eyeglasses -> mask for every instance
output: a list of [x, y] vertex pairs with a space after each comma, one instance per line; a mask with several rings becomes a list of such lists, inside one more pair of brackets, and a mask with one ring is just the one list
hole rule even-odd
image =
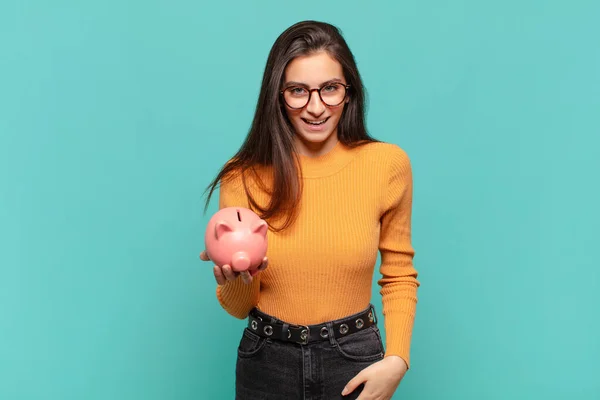
[[347, 92], [350, 86], [342, 83], [331, 83], [317, 89], [310, 89], [300, 86], [291, 86], [286, 88], [280, 92], [287, 106], [293, 109], [300, 109], [305, 107], [309, 102], [313, 91], [317, 91], [322, 102], [326, 105], [331, 107], [339, 105], [346, 99]]

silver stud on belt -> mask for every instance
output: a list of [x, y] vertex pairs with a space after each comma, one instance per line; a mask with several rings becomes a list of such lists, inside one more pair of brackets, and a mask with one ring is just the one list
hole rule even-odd
[[328, 329], [327, 327], [322, 327], [321, 331], [320, 332], [320, 336], [323, 338], [327, 338], [329, 334]]
[[273, 329], [271, 325], [266, 325], [263, 330], [264, 332], [267, 336], [271, 336], [273, 333]]
[[256, 331], [258, 327], [257, 321], [256, 320], [252, 320], [251, 325], [252, 329]]
[[349, 330], [349, 329], [348, 325], [344, 324], [341, 324], [339, 330], [342, 335], [345, 335]]
[[362, 319], [360, 318], [356, 320], [356, 326], [359, 330], [360, 329], [364, 326], [364, 323]]

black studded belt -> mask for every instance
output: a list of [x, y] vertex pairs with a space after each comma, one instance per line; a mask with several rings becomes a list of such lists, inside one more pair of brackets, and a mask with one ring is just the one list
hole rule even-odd
[[317, 341], [328, 340], [331, 334], [336, 338], [340, 338], [365, 329], [377, 323], [377, 319], [374, 307], [371, 304], [367, 309], [362, 312], [338, 320], [312, 325], [297, 325], [284, 322], [262, 312], [255, 308], [250, 313], [248, 319], [248, 329], [261, 336], [278, 340], [302, 344], [306, 344]]

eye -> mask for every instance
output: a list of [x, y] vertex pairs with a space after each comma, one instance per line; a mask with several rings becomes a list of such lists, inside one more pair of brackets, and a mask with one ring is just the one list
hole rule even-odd
[[327, 93], [329, 93], [337, 91], [339, 89], [339, 85], [335, 85], [336, 84], [332, 85], [328, 85], [323, 87], [322, 90]]
[[306, 95], [307, 92], [306, 89], [305, 89], [301, 87], [291, 87], [293, 88], [288, 88], [287, 90], [291, 95], [296, 96], [301, 96]]

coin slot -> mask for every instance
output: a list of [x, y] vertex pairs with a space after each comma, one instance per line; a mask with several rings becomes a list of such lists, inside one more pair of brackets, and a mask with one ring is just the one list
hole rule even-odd
[[241, 217], [239, 209], [237, 212], [238, 221], [242, 222], [241, 221]]

